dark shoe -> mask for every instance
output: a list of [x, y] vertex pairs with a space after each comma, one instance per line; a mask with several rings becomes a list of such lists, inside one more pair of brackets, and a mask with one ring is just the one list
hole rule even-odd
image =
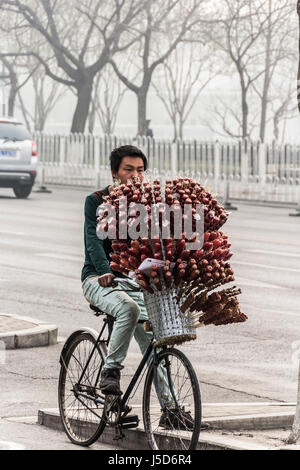
[[208, 423], [202, 422], [201, 421], [201, 425], [200, 429], [202, 430], [206, 430], [210, 428], [210, 425]]
[[174, 429], [187, 430], [192, 430], [194, 427], [194, 421], [192, 417], [190, 412], [185, 411], [183, 407], [179, 409], [169, 409], [165, 410], [162, 414], [159, 422], [159, 426], [170, 430]]
[[101, 390], [104, 394], [120, 394], [120, 370], [118, 369], [104, 369], [101, 374], [101, 377], [99, 386]]

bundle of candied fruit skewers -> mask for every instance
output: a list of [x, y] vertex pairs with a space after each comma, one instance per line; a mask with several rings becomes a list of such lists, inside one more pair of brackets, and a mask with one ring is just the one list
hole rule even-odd
[[[147, 295], [168, 290], [175, 292], [176, 301], [179, 306], [181, 315], [189, 320], [189, 325], [196, 327], [210, 324], [219, 325], [246, 321], [247, 316], [241, 312], [237, 298], [241, 291], [235, 287], [221, 291], [210, 292], [227, 283], [234, 281], [234, 272], [228, 262], [232, 255], [227, 235], [220, 230], [228, 218], [228, 213], [206, 189], [191, 178], [177, 178], [172, 180], [166, 180], [164, 184], [157, 180], [153, 181], [147, 180], [142, 182], [138, 179], [131, 180], [126, 184], [116, 184], [105, 199], [105, 203], [113, 206], [116, 212], [116, 218], [108, 221], [104, 214], [99, 217], [98, 229], [103, 230], [114, 227], [116, 236], [112, 244], [113, 251], [110, 265], [112, 270], [131, 276], [134, 272], [135, 278]], [[185, 205], [189, 205], [193, 215], [192, 228], [195, 233], [197, 216], [197, 204], [202, 206], [204, 227], [203, 245], [196, 249], [189, 249], [190, 244], [196, 241], [197, 235], [189, 239], [183, 229], [184, 225], [182, 220], [182, 231], [179, 239], [175, 237], [178, 221], [175, 215], [177, 207], [183, 215]], [[140, 204], [145, 208], [143, 221], [147, 228], [147, 235], [133, 240], [121, 230], [126, 225], [130, 227], [137, 223], [137, 213], [132, 208], [132, 203]], [[159, 216], [154, 219], [152, 205], [161, 205]], [[151, 260], [150, 270], [145, 271], [141, 268], [146, 260]], [[125, 203], [128, 217], [118, 217]], [[167, 206], [174, 209], [169, 214], [169, 220], [165, 216]], [[163, 238], [162, 234], [167, 225], [169, 230], [167, 238]], [[153, 223], [157, 230], [157, 234], [152, 236]]]

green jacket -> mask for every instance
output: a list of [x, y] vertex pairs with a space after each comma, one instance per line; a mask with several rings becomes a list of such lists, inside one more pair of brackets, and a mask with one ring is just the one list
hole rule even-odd
[[112, 273], [119, 277], [125, 277], [118, 273], [111, 270], [109, 262], [110, 257], [109, 256], [112, 251], [112, 245], [111, 240], [107, 239], [103, 240], [99, 239], [96, 232], [97, 223], [97, 207], [103, 202], [102, 195], [107, 195], [109, 186], [108, 186], [101, 190], [90, 194], [86, 197], [84, 211], [85, 218], [84, 229], [85, 260], [81, 275], [81, 281], [83, 282], [89, 275], [102, 275], [108, 273]]

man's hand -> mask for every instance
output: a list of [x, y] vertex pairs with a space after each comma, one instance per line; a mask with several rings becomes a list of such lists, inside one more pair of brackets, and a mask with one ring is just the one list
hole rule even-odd
[[113, 274], [109, 273], [103, 275], [98, 278], [98, 283], [103, 287], [107, 287], [111, 286], [112, 282], [115, 277]]

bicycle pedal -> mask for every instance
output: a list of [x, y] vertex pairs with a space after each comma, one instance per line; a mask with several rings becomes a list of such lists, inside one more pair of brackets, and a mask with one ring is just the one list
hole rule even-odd
[[120, 419], [120, 423], [122, 427], [122, 429], [126, 429], [138, 427], [140, 421], [138, 415], [127, 415], [129, 416], [121, 417]]

